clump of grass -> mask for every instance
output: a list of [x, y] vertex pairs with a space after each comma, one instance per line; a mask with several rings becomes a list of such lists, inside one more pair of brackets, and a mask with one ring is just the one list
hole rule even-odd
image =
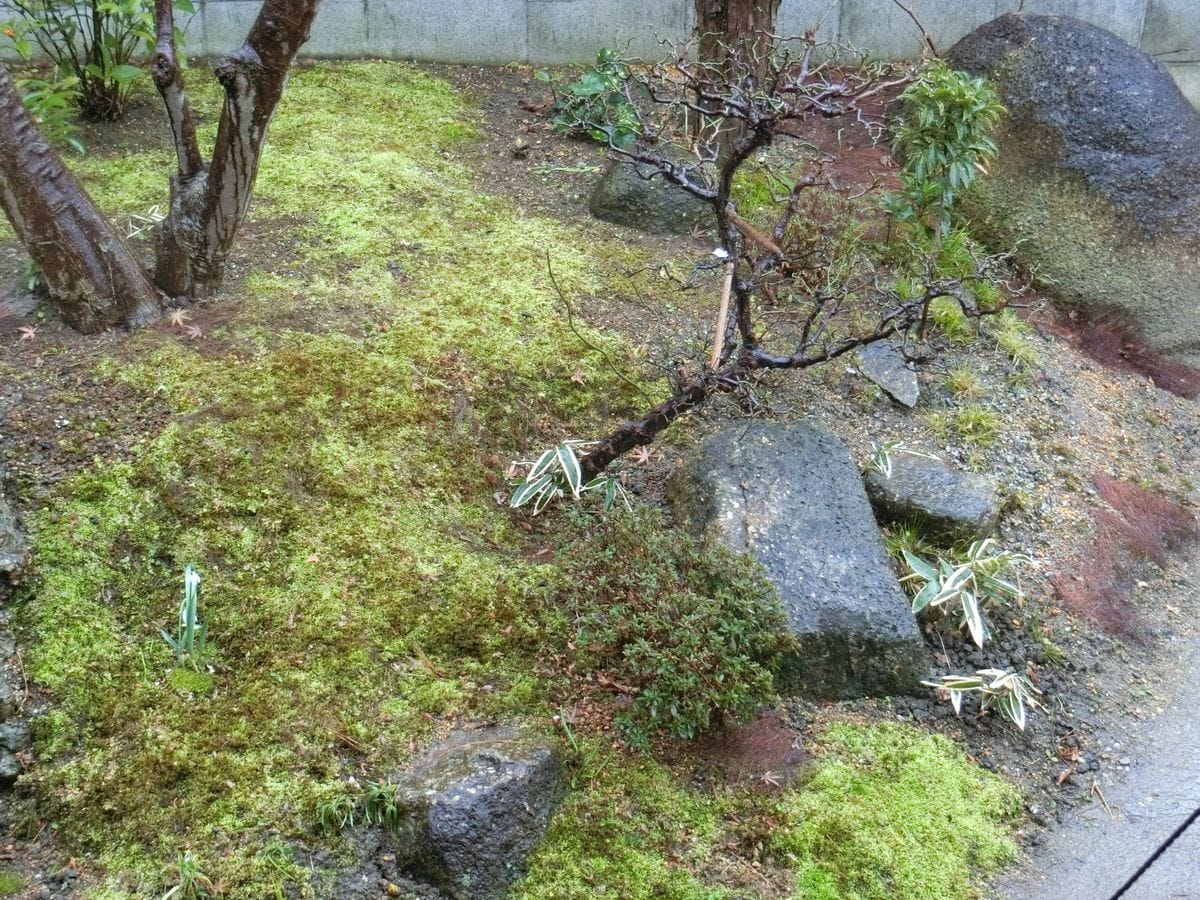
[[930, 318], [952, 344], [961, 345], [969, 344], [975, 340], [976, 332], [970, 320], [956, 300], [950, 297], [939, 297], [930, 302]]
[[1008, 833], [1020, 810], [1019, 792], [996, 776], [979, 769], [945, 738], [894, 725], [860, 726], [841, 724], [832, 727], [821, 737], [822, 760], [802, 789], [788, 795], [778, 806], [784, 824], [773, 832], [770, 846], [796, 869], [798, 895], [815, 899], [853, 897], [871, 900], [899, 897], [963, 900], [976, 896], [976, 877], [993, 873], [1015, 856], [1016, 848]]
[[1002, 428], [1002, 421], [997, 413], [985, 407], [974, 405], [967, 405], [955, 409], [949, 415], [949, 426], [964, 444], [985, 447], [994, 444]]
[[964, 363], [951, 368], [944, 379], [945, 386], [955, 397], [965, 400], [972, 400], [977, 398], [983, 393], [983, 386], [978, 374], [972, 366]]
[[1015, 366], [1020, 370], [1026, 370], [1036, 365], [1038, 360], [1038, 353], [1032, 338], [1032, 328], [1011, 310], [1006, 310], [987, 320], [986, 333], [998, 350]]
[[21, 892], [25, 885], [25, 880], [18, 872], [6, 869], [0, 871], [0, 897], [5, 897], [16, 896]]

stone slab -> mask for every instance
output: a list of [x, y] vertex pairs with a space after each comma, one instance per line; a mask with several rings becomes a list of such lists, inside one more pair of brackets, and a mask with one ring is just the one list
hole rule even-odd
[[928, 657], [920, 631], [887, 557], [857, 469], [844, 445], [832, 434], [804, 423], [788, 426], [755, 422], [734, 424], [709, 438], [672, 479], [669, 491], [678, 524], [759, 561], [779, 593], [798, 647], [786, 659], [779, 674], [780, 689], [812, 697], [835, 698], [920, 692], [919, 681], [928, 674]]
[[543, 64], [591, 64], [601, 46], [617, 50], [626, 56], [639, 59], [656, 59], [665, 54], [660, 41], [678, 42], [686, 39], [689, 31], [688, 20], [691, 0], [665, 0], [652, 4], [639, 0], [612, 0], [599, 4], [591, 0], [528, 0], [527, 46], [529, 58]]
[[1200, 62], [1200, 5], [1194, 0], [1149, 0], [1146, 10], [1140, 48], [1166, 62], [1174, 63]]
[[[891, 60], [918, 58], [922, 55], [923, 45], [920, 30], [903, 10], [891, 2], [847, 2], [842, 4], [841, 23], [841, 40], [855, 48], [868, 50], [874, 57]], [[1000, 12], [1001, 0], [917, 0], [913, 4], [913, 11], [930, 34], [939, 52], [943, 52], [959, 39], [980, 25], [995, 18]]]

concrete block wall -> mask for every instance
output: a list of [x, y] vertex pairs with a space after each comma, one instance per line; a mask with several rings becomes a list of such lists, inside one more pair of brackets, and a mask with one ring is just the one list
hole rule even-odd
[[[685, 39], [693, 27], [693, 0], [323, 0], [311, 39], [302, 52], [315, 57], [378, 57], [481, 64], [529, 63], [546, 65], [590, 62], [600, 47], [614, 47], [644, 58], [658, 56], [660, 41]], [[1200, 0], [1024, 0], [1023, 9], [1030, 12], [1078, 16], [1109, 30], [1163, 60], [1193, 102], [1200, 106]], [[783, 0], [780, 15], [780, 33], [798, 35], [815, 28], [822, 39], [836, 39], [890, 60], [920, 55], [921, 37], [913, 23], [891, 0]], [[260, 5], [259, 0], [196, 0], [197, 12], [186, 25], [189, 53], [216, 57], [240, 45]], [[1020, 0], [911, 0], [918, 16], [929, 29], [939, 49], [945, 49], [976, 26], [1022, 5]], [[4, 20], [4, 0], [0, 0], [0, 21]]]

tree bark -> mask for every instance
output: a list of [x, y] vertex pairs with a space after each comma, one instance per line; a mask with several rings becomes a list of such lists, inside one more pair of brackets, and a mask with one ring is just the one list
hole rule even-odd
[[160, 295], [119, 234], [99, 212], [93, 202], [36, 127], [3, 66], [0, 66], [0, 204], [32, 259], [39, 267], [51, 298], [59, 307], [68, 324], [84, 333], [94, 333], [116, 325], [156, 316], [161, 308]]
[[[768, 59], [775, 34], [781, 0], [695, 0], [696, 28], [699, 43], [698, 50], [700, 61], [718, 69], [731, 84], [746, 82], [751, 90], [761, 84], [768, 69]], [[739, 128], [725, 127], [718, 134], [718, 155], [722, 160], [728, 156], [739, 135]]]
[[307, 40], [319, 0], [265, 0], [244, 46], [226, 56], [216, 67], [216, 76], [226, 93], [213, 156], [207, 168], [200, 160], [180, 74], [174, 56], [173, 28], [166, 25], [171, 15], [170, 0], [156, 0], [158, 40], [154, 64], [155, 80], [167, 106], [179, 160], [179, 170], [173, 178], [170, 212], [161, 229], [156, 282], [173, 296], [197, 299], [210, 296], [219, 290], [236, 233], [246, 217], [269, 124], [286, 85], [290, 66], [300, 46]]

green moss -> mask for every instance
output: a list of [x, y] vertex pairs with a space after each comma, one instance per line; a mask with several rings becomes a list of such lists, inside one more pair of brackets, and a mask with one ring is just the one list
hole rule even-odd
[[665, 767], [647, 759], [631, 758], [592, 742], [584, 743], [574, 788], [552, 822], [546, 837], [531, 859], [527, 877], [512, 891], [513, 900], [537, 900], [581, 896], [620, 900], [638, 900], [642, 898], [674, 898], [694, 900], [732, 896], [732, 892], [704, 884], [693, 871], [702, 867], [724, 829], [722, 802], [682, 785]]
[[23, 888], [25, 884], [24, 878], [18, 873], [11, 870], [5, 869], [0, 871], [0, 897], [16, 896]]
[[822, 737], [822, 760], [803, 788], [787, 796], [778, 810], [787, 823], [772, 836], [773, 849], [785, 855], [797, 869], [797, 896], [852, 899], [914, 897], [944, 900], [975, 897], [976, 875], [993, 873], [1016, 854], [1008, 830], [1020, 810], [1017, 791], [997, 777], [979, 769], [944, 738], [893, 725], [869, 726], [835, 725]]
[[[22, 624], [36, 637], [27, 670], [51, 694], [54, 712], [37, 723], [39, 766], [29, 779], [43, 813], [61, 823], [62, 841], [151, 892], [164, 890], [180, 849], [192, 849], [206, 874], [227, 884], [229, 896], [261, 896], [282, 877], [276, 861], [256, 852], [269, 834], [304, 843], [316, 839], [318, 805], [343, 773], [345, 747], [367, 748], [380, 769], [398, 768], [441, 718], [546, 715], [532, 653], [546, 634], [544, 574], [522, 551], [524, 536], [496, 506], [486, 476], [530, 441], [585, 434], [640, 402], [569, 330], [546, 272], [548, 258], [569, 295], [600, 288], [598, 267], [628, 252], [598, 247], [561, 224], [525, 216], [508, 202], [474, 192], [469, 173], [443, 154], [471, 135], [473, 115], [447, 85], [400, 64], [359, 64], [297, 69], [272, 130], [249, 228], [274, 229], [296, 241], [261, 264], [226, 303], [241, 302], [236, 317], [185, 347], [151, 331], [133, 336], [121, 357], [99, 367], [96, 376], [153, 394], [174, 414], [171, 424], [124, 459], [76, 476], [36, 524], [39, 583], [28, 589]], [[157, 630], [173, 620], [183, 564], [195, 563], [205, 579], [200, 601], [217, 675], [204, 684], [175, 663]], [[115, 210], [150, 198], [125, 157], [96, 155], [87, 161], [101, 206]], [[617, 338], [586, 329], [618, 361], [626, 354]]]

